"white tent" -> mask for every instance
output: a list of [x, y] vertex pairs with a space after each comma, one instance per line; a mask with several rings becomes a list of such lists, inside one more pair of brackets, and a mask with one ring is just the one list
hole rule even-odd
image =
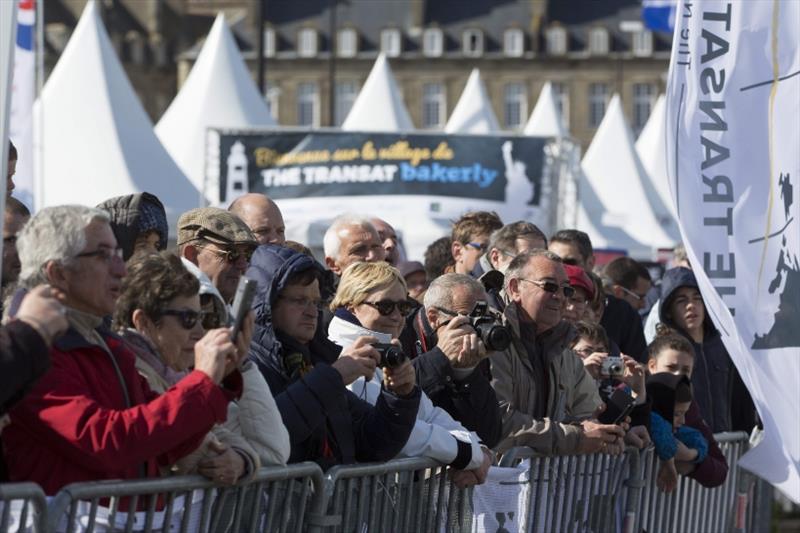
[[492, 134], [501, 130], [494, 112], [484, 84], [481, 79], [479, 69], [474, 68], [471, 73], [464, 89], [445, 127], [445, 132], [449, 133], [470, 134]]
[[190, 73], [178, 94], [157, 125], [155, 131], [169, 153], [198, 190], [203, 191], [207, 200], [212, 204], [218, 201], [217, 185], [205, 186], [205, 162], [207, 129], [212, 126], [234, 129], [270, 126], [276, 125], [246, 66], [223, 14], [219, 14]]
[[552, 89], [552, 84], [548, 80], [543, 87], [538, 100], [523, 131], [525, 135], [533, 136], [552, 137], [565, 137], [568, 133], [558, 109]]
[[400, 92], [385, 55], [381, 53], [378, 57], [369, 75], [342, 126], [342, 131], [358, 131], [389, 132], [410, 131], [414, 129], [413, 123], [403, 102]]
[[661, 208], [656, 210], [656, 216], [660, 219], [670, 219], [677, 232], [677, 224], [675, 224], [675, 212], [669, 186], [667, 173], [666, 126], [666, 111], [665, 98], [662, 94], [658, 99], [644, 128], [636, 142], [636, 151], [647, 173], [651, 187], [657, 195]]
[[621, 232], [649, 248], [672, 247], [676, 242], [664, 229], [654, 214], [645, 187], [648, 178], [635, 150], [631, 132], [625, 120], [619, 96], [613, 95], [605, 115], [582, 161], [582, 172], [579, 183], [579, 195], [581, 206], [596, 229], [603, 234], [613, 232], [609, 243], [610, 247], [627, 248]]
[[71, 38], [49, 78], [36, 105], [36, 124], [43, 124], [41, 160], [36, 167], [39, 188], [35, 196], [37, 208], [69, 203], [95, 205], [111, 197], [147, 191], [159, 197], [165, 206], [172, 231], [179, 214], [198, 205], [199, 193], [173, 161], [154, 134], [152, 125], [123, 70], [101, 21], [95, 3], [89, 1]]

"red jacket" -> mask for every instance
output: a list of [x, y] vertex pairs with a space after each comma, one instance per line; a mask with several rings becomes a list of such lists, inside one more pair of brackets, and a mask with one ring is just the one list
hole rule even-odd
[[708, 442], [708, 453], [705, 459], [700, 463], [696, 467], [689, 475], [690, 478], [694, 479], [703, 486], [709, 488], [718, 486], [724, 484], [728, 471], [728, 466], [725, 457], [714, 438], [711, 430], [702, 417], [699, 407], [697, 402], [693, 401], [685, 416], [685, 425], [693, 428], [701, 432]]
[[226, 421], [228, 402], [241, 392], [241, 376], [236, 372], [225, 381], [237, 391], [224, 390], [202, 372], [194, 371], [161, 396], [153, 392], [135, 369], [135, 357], [119, 338], [106, 331], [100, 330], [113, 356], [98, 346], [90, 344], [74, 330], [70, 330], [50, 351], [51, 368], [10, 412], [12, 422], [1, 434], [11, 481], [31, 481], [39, 484], [49, 496], [71, 482], [111, 479], [130, 479], [158, 476], [157, 465], [169, 465], [196, 448], [214, 424]]

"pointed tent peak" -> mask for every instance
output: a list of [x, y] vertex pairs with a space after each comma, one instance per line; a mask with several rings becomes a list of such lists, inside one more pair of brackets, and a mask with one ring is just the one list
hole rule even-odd
[[657, 195], [660, 206], [656, 208], [656, 215], [661, 219], [666, 220], [676, 228], [675, 235], [677, 239], [678, 234], [676, 222], [677, 218], [669, 186], [669, 179], [667, 175], [666, 129], [666, 101], [664, 95], [660, 95], [652, 110], [650, 116], [635, 145], [637, 154], [647, 174], [653, 193]]
[[654, 146], [659, 140], [664, 138], [664, 131], [666, 116], [666, 103], [665, 94], [660, 94], [651, 112], [649, 117], [636, 142], [636, 149], [641, 153], [642, 149], [646, 150]]
[[556, 104], [551, 82], [546, 82], [541, 91], [535, 107], [524, 129], [524, 134], [532, 136], [557, 137], [562, 137], [567, 136], [568, 132], [564, 125], [563, 120]]
[[452, 133], [489, 134], [500, 131], [500, 127], [494, 112], [484, 84], [481, 79], [479, 69], [474, 67], [469, 77], [459, 100], [455, 107], [445, 128], [445, 132]]
[[606, 145], [605, 151], [610, 140], [617, 143], [624, 141], [624, 149], [633, 149], [633, 138], [632, 133], [627, 123], [623, 110], [621, 101], [619, 94], [615, 93], [610, 100], [607, 106], [605, 114], [597, 129], [584, 157], [583, 161], [591, 160], [594, 157], [607, 157], [607, 153], [595, 154], [599, 145]]
[[219, 202], [219, 195], [214, 184], [206, 184], [205, 167], [206, 133], [209, 128], [243, 129], [276, 125], [246, 65], [224, 14], [219, 13], [183, 86], [155, 128], [156, 133], [172, 157], [198, 190], [204, 191], [207, 200], [214, 205]]
[[153, 133], [152, 124], [125, 73], [99, 16], [98, 7], [91, 0], [86, 6], [74, 31], [44, 87], [34, 110], [36, 120], [41, 122], [42, 163], [37, 169], [39, 187], [36, 192], [36, 208], [64, 204], [94, 205], [111, 197], [147, 191], [159, 197], [164, 204], [169, 222], [174, 224], [182, 212], [199, 204], [199, 194], [175, 164]]
[[386, 132], [409, 131], [414, 129], [410, 116], [404, 104], [394, 76], [384, 53], [380, 53], [373, 66], [363, 86], [342, 126], [343, 131], [382, 131]]

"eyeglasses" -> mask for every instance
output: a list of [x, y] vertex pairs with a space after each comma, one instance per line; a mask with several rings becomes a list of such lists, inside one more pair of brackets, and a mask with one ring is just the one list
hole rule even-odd
[[[481, 301], [478, 301], [469, 313], [462, 313], [442, 307], [438, 306], [432, 306], [437, 310], [445, 314], [450, 315], [455, 317], [460, 315], [471, 316], [475, 316], [475, 309], [480, 306], [485, 306], [485, 302]], [[488, 307], [484, 309], [488, 310]]]
[[483, 252], [487, 250], [488, 244], [486, 243], [472, 242], [468, 242], [464, 244], [477, 250]]
[[521, 281], [525, 281], [536, 285], [546, 292], [554, 294], [556, 293], [561, 289], [565, 297], [570, 298], [575, 294], [575, 289], [568, 285], [560, 285], [554, 282], [545, 280], [531, 280], [523, 278], [517, 278]]
[[372, 302], [364, 301], [363, 303], [376, 309], [380, 315], [385, 316], [391, 315], [395, 308], [397, 309], [400, 314], [404, 317], [408, 316], [412, 312], [415, 307], [414, 303], [407, 300], [394, 301], [390, 300], [381, 300], [376, 302]]
[[204, 320], [206, 315], [205, 313], [186, 309], [182, 310], [170, 309], [161, 310], [161, 316], [174, 316], [178, 318], [181, 325], [184, 329], [189, 330], [193, 329], [198, 323], [200, 321]]
[[320, 311], [324, 305], [321, 299], [312, 299], [305, 297], [299, 297], [279, 296], [279, 299], [284, 301], [294, 306], [299, 307], [304, 309], [311, 306]]
[[647, 297], [645, 296], [647, 295], [640, 295], [620, 285], [617, 285], [621, 290], [633, 298], [637, 301], [640, 301]]
[[196, 246], [197, 248], [209, 251], [229, 263], [236, 263], [242, 256], [249, 263], [255, 249], [249, 248], [247, 250], [229, 249], [222, 250], [206, 246]]
[[90, 252], [83, 252], [76, 255], [75, 257], [98, 257], [109, 263], [114, 259], [123, 259], [123, 251], [121, 247], [112, 248], [110, 247], [102, 247]]

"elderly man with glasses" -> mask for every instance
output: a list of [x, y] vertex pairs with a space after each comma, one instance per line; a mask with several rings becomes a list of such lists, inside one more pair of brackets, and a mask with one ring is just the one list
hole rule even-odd
[[162, 465], [170, 465], [197, 447], [205, 434], [216, 424], [226, 421], [228, 403], [242, 392], [242, 380], [237, 368], [244, 353], [238, 352], [224, 329], [194, 350], [193, 370], [161, 396], [157, 396], [137, 372], [134, 355], [119, 337], [110, 332], [103, 318], [113, 313], [127, 271], [106, 211], [80, 206], [59, 206], [40, 210], [22, 230], [17, 241], [21, 263], [20, 286], [30, 289], [45, 282], [65, 307], [69, 330], [50, 347], [51, 367], [10, 414], [12, 423], [3, 433], [3, 447], [11, 481], [35, 481], [50, 496], [71, 482], [156, 477]]
[[258, 243], [250, 229], [239, 217], [232, 213], [218, 208], [206, 207], [191, 210], [181, 215], [178, 221], [178, 244], [181, 256], [198, 267], [212, 282], [226, 303], [231, 304], [239, 281], [249, 267], [250, 259]]
[[544, 249], [521, 253], [511, 263], [506, 272], [506, 288], [510, 302], [504, 310], [504, 323], [511, 330], [512, 342], [508, 350], [490, 355], [492, 383], [499, 399], [503, 420], [503, 439], [498, 448], [501, 452], [516, 446], [528, 446], [543, 454], [562, 455], [602, 452], [619, 453], [623, 451], [624, 430], [622, 426], [600, 424], [593, 417], [602, 404], [594, 381], [584, 369], [582, 362], [568, 347], [574, 332], [571, 325], [562, 319], [566, 301], [574, 294], [560, 257]]

